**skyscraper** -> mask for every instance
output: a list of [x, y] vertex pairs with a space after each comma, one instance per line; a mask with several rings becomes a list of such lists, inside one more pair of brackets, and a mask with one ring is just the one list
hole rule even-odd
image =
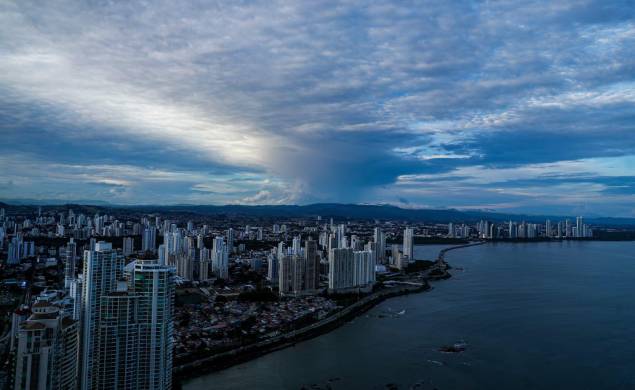
[[305, 290], [314, 290], [319, 288], [320, 274], [319, 276], [320, 268], [319, 259], [317, 251], [317, 242], [309, 238], [309, 239], [305, 241], [304, 256], [306, 273], [305, 278]]
[[414, 260], [413, 251], [413, 229], [411, 228], [407, 228], [404, 230], [403, 243], [403, 254], [407, 257], [408, 261], [412, 261]]
[[133, 253], [134, 249], [134, 241], [133, 237], [124, 237], [123, 240], [123, 252], [124, 256], [129, 256]]
[[56, 301], [57, 293], [49, 294], [45, 293], [35, 301], [32, 307], [32, 314], [23, 322], [17, 326], [17, 345], [14, 390], [33, 389], [52, 390], [73, 389], [77, 388], [78, 350], [78, 323], [63, 311], [63, 304]]
[[225, 244], [222, 236], [217, 236], [213, 242], [212, 255], [212, 270], [218, 278], [224, 279], [228, 279], [229, 275], [228, 270], [228, 249]]
[[138, 352], [136, 357], [138, 370], [135, 388], [142, 389], [170, 389], [172, 385], [173, 343], [173, 325], [175, 289], [173, 268], [159, 264], [155, 260], [147, 261], [137, 260], [134, 265], [133, 274], [128, 277], [130, 293], [134, 294], [138, 301], [137, 305], [138, 335], [139, 344], [137, 348]]
[[386, 238], [384, 233], [379, 227], [375, 227], [374, 232], [374, 241], [376, 245], [375, 249], [376, 251], [376, 261], [381, 264], [384, 264], [386, 259]]
[[276, 251], [272, 250], [272, 252], [268, 254], [267, 259], [268, 265], [267, 278], [272, 284], [277, 285], [279, 281], [278, 278], [278, 265], [279, 267], [278, 256]]
[[142, 251], [149, 251], [154, 253], [156, 249], [156, 228], [153, 226], [148, 226], [144, 231], [142, 239]]
[[329, 290], [337, 290], [351, 287], [353, 283], [353, 250], [349, 248], [336, 248], [330, 250], [329, 257]]
[[286, 253], [280, 253], [278, 259], [278, 286], [280, 295], [284, 295], [292, 292], [293, 275], [292, 270], [292, 261], [291, 256]]
[[577, 234], [574, 236], [577, 238], [584, 237], [584, 228], [583, 217], [579, 216], [576, 219], [576, 230]]
[[113, 249], [110, 244], [98, 242], [94, 251], [85, 251], [84, 277], [82, 301], [81, 389], [86, 390], [91, 389], [171, 389], [174, 284], [174, 269], [154, 261], [136, 261], [124, 267], [124, 257]]
[[64, 256], [64, 267], [65, 273], [64, 286], [67, 292], [70, 288], [71, 281], [75, 279], [76, 265], [76, 244], [72, 237], [67, 244]]
[[[81, 390], [99, 389], [111, 386], [116, 378], [106, 377], [104, 372], [107, 365], [111, 363], [110, 359], [106, 363], [105, 354], [111, 349], [102, 344], [106, 341], [106, 335], [100, 334], [102, 317], [106, 314], [107, 298], [109, 294], [118, 290], [118, 282], [123, 279], [124, 258], [120, 254], [113, 250], [111, 243], [97, 242], [93, 251], [84, 251], [84, 262], [81, 316], [81, 386]], [[120, 316], [129, 313], [116, 313]], [[113, 312], [111, 307], [108, 314]], [[118, 367], [111, 367], [113, 371]]]

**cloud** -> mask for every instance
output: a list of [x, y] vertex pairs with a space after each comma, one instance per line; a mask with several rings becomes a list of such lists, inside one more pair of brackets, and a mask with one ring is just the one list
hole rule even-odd
[[[317, 2], [252, 1], [235, 3], [168, 2], [60, 2], [7, 1], [0, 5], [0, 153], [14, 157], [1, 159], [0, 181], [15, 184], [0, 187], [0, 197], [63, 197], [108, 199], [125, 203], [268, 203], [328, 201], [375, 202], [430, 206], [501, 207], [536, 210], [542, 205], [566, 212], [592, 203], [599, 213], [617, 214], [628, 210], [632, 185], [621, 167], [606, 167], [574, 180], [565, 177], [577, 160], [589, 168], [599, 160], [632, 165], [635, 148], [635, 60], [631, 52], [635, 42], [635, 11], [629, 2], [582, 1], [494, 2], [361, 2], [356, 0]], [[555, 175], [542, 189], [551, 195], [575, 190], [577, 195], [560, 204], [529, 195], [540, 188], [515, 176], [536, 168]], [[507, 190], [481, 187], [484, 180]], [[602, 203], [597, 194], [612, 195]], [[416, 185], [404, 182], [419, 177]], [[602, 177], [615, 177], [610, 185]]]

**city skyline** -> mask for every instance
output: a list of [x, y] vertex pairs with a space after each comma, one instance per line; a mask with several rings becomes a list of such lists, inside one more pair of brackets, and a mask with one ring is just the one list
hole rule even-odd
[[635, 100], [635, 73], [630, 49], [635, 43], [635, 10], [628, 2], [575, 2], [445, 3], [393, 2], [367, 4], [356, 2], [290, 4], [265, 2], [209, 5], [167, 2], [111, 4], [6, 2], [0, 6], [0, 135], [0, 199], [102, 200], [114, 204], [306, 204], [321, 202], [389, 204], [405, 207], [483, 209], [509, 213], [635, 217], [635, 131], [631, 108]]

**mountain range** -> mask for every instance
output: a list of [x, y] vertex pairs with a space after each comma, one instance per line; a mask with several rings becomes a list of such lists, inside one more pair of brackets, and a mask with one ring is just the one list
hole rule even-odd
[[[72, 207], [76, 212], [86, 208], [89, 213], [127, 210], [148, 213], [191, 213], [201, 215], [224, 215], [247, 216], [260, 218], [267, 217], [290, 217], [294, 218], [305, 217], [316, 217], [342, 219], [365, 219], [394, 220], [418, 222], [443, 223], [451, 222], [460, 223], [476, 222], [480, 220], [487, 220], [495, 222], [514, 221], [524, 221], [534, 223], [543, 223], [548, 219], [555, 221], [570, 219], [574, 220], [576, 216], [515, 214], [487, 211], [472, 210], [405, 208], [389, 205], [323, 203], [304, 205], [262, 205], [256, 206], [240, 205], [114, 205], [93, 202], [87, 203], [79, 202], [62, 205], [58, 203], [46, 205], [41, 205], [46, 208]], [[594, 217], [585, 219], [586, 223], [597, 225], [621, 227], [628, 226], [635, 226], [635, 218]], [[10, 209], [14, 208], [27, 210], [38, 205], [0, 203], [0, 206]]]

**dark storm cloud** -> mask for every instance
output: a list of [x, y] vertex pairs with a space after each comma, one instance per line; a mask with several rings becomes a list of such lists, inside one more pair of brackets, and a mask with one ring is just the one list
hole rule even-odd
[[[634, 213], [627, 171], [635, 154], [635, 57], [631, 56], [635, 41], [635, 9], [631, 2], [582, 1], [506, 2], [270, 2], [210, 3], [204, 2], [40, 3], [21, 1], [0, 5], [0, 123], [3, 172], [0, 179], [17, 183], [0, 193], [4, 197], [38, 197], [45, 191], [97, 197], [104, 193], [85, 184], [98, 180], [121, 183], [129, 190], [108, 194], [120, 202], [245, 202], [268, 203], [321, 201], [388, 202], [430, 206], [461, 205], [470, 192], [468, 206], [533, 208], [538, 200], [520, 188], [523, 179], [528, 190], [545, 170], [565, 176], [582, 164], [589, 169], [591, 188], [566, 204], [544, 207], [581, 207], [589, 202], [608, 213]], [[543, 184], [551, 194], [583, 183], [554, 178]], [[504, 194], [481, 190], [492, 183], [515, 191]], [[500, 170], [515, 167], [524, 173], [521, 179], [506, 171], [499, 181]]]

